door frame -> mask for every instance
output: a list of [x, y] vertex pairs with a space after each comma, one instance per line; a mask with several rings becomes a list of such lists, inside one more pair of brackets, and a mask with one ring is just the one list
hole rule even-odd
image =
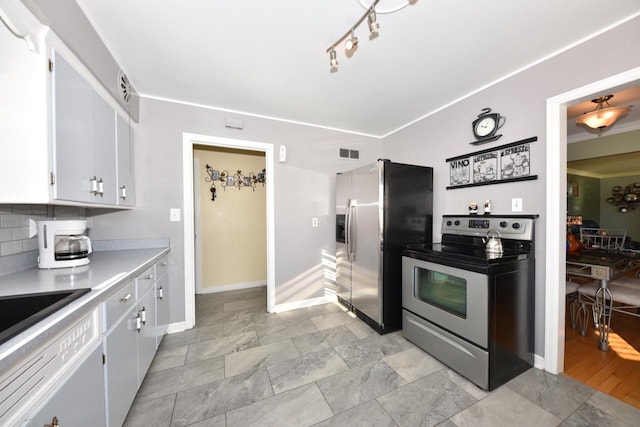
[[195, 324], [195, 252], [194, 195], [194, 184], [193, 171], [194, 158], [193, 151], [194, 145], [203, 145], [215, 147], [233, 148], [265, 152], [266, 196], [267, 248], [267, 312], [274, 312], [275, 300], [275, 245], [274, 238], [275, 234], [274, 171], [274, 146], [268, 143], [188, 133], [183, 133], [183, 189], [184, 229], [185, 312], [185, 329], [191, 329]]
[[545, 326], [544, 369], [553, 374], [564, 372], [565, 309], [566, 289], [566, 215], [567, 105], [584, 98], [636, 80], [640, 80], [640, 66], [547, 99], [546, 108], [547, 129], [546, 134], [546, 205], [545, 304]]

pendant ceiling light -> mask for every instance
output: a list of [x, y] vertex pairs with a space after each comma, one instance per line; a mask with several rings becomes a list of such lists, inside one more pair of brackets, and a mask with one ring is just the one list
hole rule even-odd
[[[584, 114], [577, 119], [577, 124], [583, 124], [594, 129], [602, 129], [612, 125], [621, 117], [625, 116], [630, 111], [631, 107], [612, 107], [608, 102], [614, 95], [605, 95], [590, 101], [597, 104], [595, 110]], [[603, 107], [606, 103], [607, 108]]]

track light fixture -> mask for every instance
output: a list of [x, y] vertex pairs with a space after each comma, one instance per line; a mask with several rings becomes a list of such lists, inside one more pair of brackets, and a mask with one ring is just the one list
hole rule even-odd
[[330, 71], [332, 72], [336, 72], [338, 69], [338, 64], [336, 51], [332, 48], [330, 52]]
[[345, 41], [345, 48], [348, 54], [350, 54], [354, 52], [358, 44], [358, 39], [355, 35], [356, 29], [366, 18], [368, 22], [370, 33], [373, 36], [377, 35], [380, 26], [376, 20], [375, 8], [380, 0], [374, 0], [367, 10], [346, 33], [325, 50], [330, 56], [330, 71], [333, 72], [337, 71], [338, 67], [337, 55], [335, 49], [341, 42]]
[[371, 36], [378, 33], [379, 28], [379, 24], [376, 19], [376, 14], [375, 9], [371, 8], [368, 14], [368, 25]]
[[347, 39], [345, 43], [345, 48], [347, 51], [351, 51], [355, 49], [357, 47], [358, 43], [358, 39], [355, 35], [354, 33], [354, 29], [352, 27], [350, 38]]

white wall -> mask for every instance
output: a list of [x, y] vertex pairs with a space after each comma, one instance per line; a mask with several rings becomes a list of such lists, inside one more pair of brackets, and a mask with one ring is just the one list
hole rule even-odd
[[[105, 239], [160, 237], [169, 237], [171, 242], [170, 262], [170, 321], [174, 323], [184, 321], [184, 252], [183, 223], [169, 221], [169, 208], [182, 208], [182, 141], [184, 132], [197, 134], [240, 139], [287, 146], [287, 163], [276, 163], [274, 176], [269, 178], [275, 179], [275, 274], [276, 304], [284, 304], [302, 296], [309, 299], [319, 296], [324, 278], [314, 275], [323, 263], [323, 251], [333, 252], [335, 247], [334, 192], [335, 173], [375, 161], [380, 155], [380, 141], [376, 139], [305, 126], [246, 116], [232, 115], [244, 121], [244, 131], [226, 129], [223, 120], [231, 114], [214, 110], [146, 98], [142, 98], [140, 106], [140, 124], [134, 128], [134, 156], [137, 209], [93, 216], [92, 239]], [[339, 148], [360, 149], [360, 161], [339, 159]], [[303, 289], [292, 287], [295, 278], [310, 278]], [[319, 227], [311, 228], [312, 217], [319, 217]]]
[[[440, 234], [437, 219], [443, 214], [464, 213], [470, 201], [492, 200], [492, 212], [498, 214], [511, 213], [511, 198], [523, 197], [523, 213], [540, 214], [536, 229], [536, 317], [535, 354], [544, 355], [545, 254], [546, 164], [546, 99], [618, 73], [640, 66], [638, 51], [631, 48], [640, 37], [640, 18], [636, 18], [608, 32], [498, 83], [451, 106], [385, 139], [382, 146], [382, 155], [398, 161], [410, 161], [434, 167], [434, 233]], [[538, 141], [531, 143], [531, 175], [538, 175], [538, 180], [476, 187], [446, 191], [445, 187], [449, 184], [448, 167], [444, 159], [528, 138], [537, 135]], [[470, 124], [485, 106], [507, 117], [506, 125], [498, 132], [504, 135], [500, 140], [479, 147], [468, 144], [474, 140]]]

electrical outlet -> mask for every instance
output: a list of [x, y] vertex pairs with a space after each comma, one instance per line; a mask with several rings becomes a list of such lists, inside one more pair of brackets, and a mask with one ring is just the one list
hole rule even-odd
[[318, 218], [312, 218], [312, 227], [318, 227]]
[[179, 208], [171, 208], [170, 211], [170, 221], [173, 222], [179, 222], [180, 220], [181, 212]]
[[523, 208], [523, 199], [521, 198], [512, 198], [512, 212], [522, 212]]

